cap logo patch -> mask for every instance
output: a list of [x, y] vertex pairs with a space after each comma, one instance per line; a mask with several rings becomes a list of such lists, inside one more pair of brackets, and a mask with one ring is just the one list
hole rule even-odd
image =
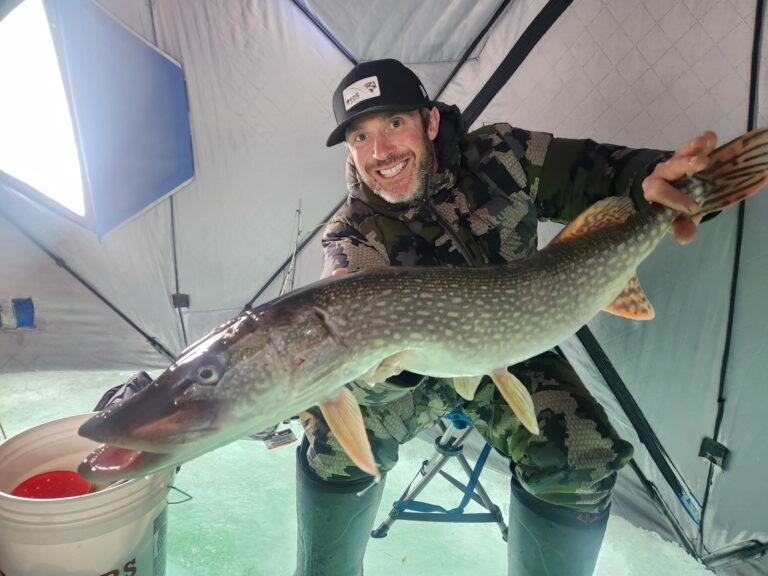
[[381, 95], [377, 76], [372, 76], [358, 81], [345, 88], [342, 94], [345, 108], [348, 111], [358, 104], [366, 100], [377, 97]]

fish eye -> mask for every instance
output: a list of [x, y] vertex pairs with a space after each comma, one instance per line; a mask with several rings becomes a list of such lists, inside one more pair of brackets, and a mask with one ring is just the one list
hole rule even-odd
[[217, 366], [210, 364], [206, 364], [198, 368], [196, 372], [196, 379], [199, 384], [214, 384], [218, 381], [219, 377], [219, 371]]

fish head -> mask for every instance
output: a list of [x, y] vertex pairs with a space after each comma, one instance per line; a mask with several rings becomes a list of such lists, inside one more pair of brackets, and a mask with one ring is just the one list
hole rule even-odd
[[[177, 359], [145, 389], [124, 401], [108, 407], [84, 423], [78, 431], [80, 435], [108, 446], [93, 452], [81, 465], [79, 473], [90, 480], [106, 480], [144, 476], [152, 472], [180, 464], [251, 433], [262, 430], [292, 416], [316, 403], [306, 392], [320, 379], [336, 384], [335, 367], [342, 363], [337, 335], [332, 333], [327, 315], [312, 307], [291, 301], [285, 306], [271, 305], [247, 312], [216, 329], [181, 353]], [[343, 383], [348, 376], [344, 373], [337, 378]]]
[[[261, 329], [253, 315], [245, 314], [221, 326], [182, 352], [177, 359], [148, 386], [127, 400], [108, 406], [81, 425], [78, 434], [106, 445], [92, 453], [81, 466], [80, 474], [91, 480], [107, 480], [121, 478], [140, 477], [160, 469], [178, 465], [251, 432], [264, 421], [264, 428], [277, 422], [268, 421], [270, 408], [282, 402], [284, 391], [272, 385], [275, 351], [266, 331]], [[265, 410], [258, 410], [261, 402]]]

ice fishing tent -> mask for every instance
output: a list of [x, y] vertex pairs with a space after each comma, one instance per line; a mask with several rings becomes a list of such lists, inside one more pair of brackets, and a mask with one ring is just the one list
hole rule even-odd
[[[762, 0], [514, 0], [454, 1], [205, 0], [45, 0], [47, 13], [63, 12], [55, 33], [66, 37], [66, 6], [79, 5], [93, 14], [98, 46], [81, 54], [113, 54], [109, 66], [85, 83], [111, 85], [136, 70], [125, 46], [111, 43], [113, 26], [124, 26], [135, 41], [166, 59], [163, 69], [181, 71], [184, 93], [172, 109], [188, 105], [188, 160], [184, 160], [184, 138], [140, 164], [130, 164], [125, 151], [150, 146], [166, 132], [145, 139], [157, 122], [141, 121], [141, 107], [113, 107], [111, 114], [131, 120], [107, 126], [107, 141], [118, 140], [130, 126], [140, 139], [117, 151], [93, 156], [104, 189], [116, 188], [163, 160], [185, 168], [150, 199], [100, 229], [42, 200], [34, 188], [5, 172], [0, 173], [0, 372], [52, 369], [160, 368], [189, 343], [244, 308], [319, 277], [321, 258], [317, 232], [344, 197], [343, 147], [325, 148], [325, 138], [334, 125], [329, 99], [338, 80], [358, 61], [395, 56], [420, 74], [433, 98], [458, 105], [474, 124], [501, 121], [562, 136], [669, 150], [706, 128], [716, 130], [722, 143], [768, 121], [768, 45], [762, 32], [768, 19]], [[703, 225], [696, 243], [682, 248], [667, 240], [640, 269], [640, 277], [658, 313], [654, 322], [642, 323], [600, 315], [583, 334], [562, 346], [636, 450], [635, 465], [622, 472], [614, 506], [624, 516], [680, 543], [724, 574], [767, 574], [768, 560], [760, 557], [768, 545], [768, 501], [763, 494], [768, 467], [765, 375], [768, 371], [768, 231], [762, 219], [768, 212], [767, 192]], [[127, 84], [138, 96], [158, 87], [140, 74]], [[93, 107], [73, 104], [76, 85], [67, 94], [82, 126]], [[143, 100], [149, 115], [167, 94]], [[19, 2], [6, 0], [0, 7], [5, 20]]]

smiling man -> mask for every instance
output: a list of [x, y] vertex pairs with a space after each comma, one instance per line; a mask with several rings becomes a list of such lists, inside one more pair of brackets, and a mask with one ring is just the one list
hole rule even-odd
[[[715, 134], [707, 132], [672, 153], [560, 138], [499, 123], [485, 126], [467, 134], [458, 107], [431, 101], [416, 74], [396, 60], [389, 59], [361, 63], [343, 78], [332, 98], [337, 125], [326, 144], [347, 146], [347, 200], [328, 225], [324, 237], [324, 275], [382, 266], [473, 266], [507, 262], [526, 257], [537, 249], [537, 224], [543, 220], [568, 222], [590, 205], [608, 196], [630, 196], [638, 210], [645, 210], [651, 200], [688, 213], [696, 211], [691, 200], [668, 183], [680, 176], [703, 169], [715, 144]], [[616, 472], [632, 458], [632, 446], [618, 436], [601, 408], [564, 357], [551, 351], [509, 368], [532, 394], [540, 433], [534, 435], [524, 427], [487, 377], [470, 400], [462, 399], [448, 381], [410, 373], [384, 374], [375, 386], [353, 382], [347, 385], [358, 398], [377, 465], [383, 474], [397, 463], [398, 447], [458, 407], [465, 412], [488, 443], [510, 460], [512, 494], [509, 515], [509, 574], [513, 576], [589, 576], [593, 571], [607, 522]], [[297, 453], [298, 560], [297, 576], [357, 576], [362, 574], [364, 552], [384, 487], [351, 463], [316, 407], [304, 414], [305, 437]], [[678, 240], [685, 243], [694, 237], [697, 223], [681, 215], [674, 228]]]
[[361, 179], [372, 191], [390, 203], [411, 202], [422, 195], [429, 174], [437, 169], [432, 141], [437, 134], [440, 116], [434, 107], [428, 113], [426, 131], [421, 114], [417, 111], [391, 112], [371, 114], [352, 122], [347, 130], [345, 140]]

